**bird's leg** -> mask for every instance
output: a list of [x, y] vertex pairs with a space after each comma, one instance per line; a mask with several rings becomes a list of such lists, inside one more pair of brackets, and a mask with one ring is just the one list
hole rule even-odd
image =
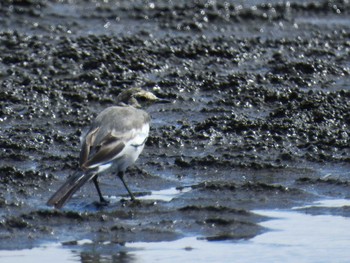
[[97, 175], [93, 178], [93, 182], [98, 193], [100, 200], [101, 203], [105, 204], [109, 203], [108, 202], [102, 195], [98, 182], [98, 177]]
[[130, 196], [132, 201], [135, 201], [136, 199], [134, 195], [129, 188], [126, 183], [124, 179], [124, 172], [120, 172], [117, 174], [119, 178], [120, 178], [124, 185]]

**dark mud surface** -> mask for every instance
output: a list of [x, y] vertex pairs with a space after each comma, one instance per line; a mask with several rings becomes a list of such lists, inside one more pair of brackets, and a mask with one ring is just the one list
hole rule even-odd
[[[97, 247], [107, 242], [117, 247], [132, 241], [165, 241], [190, 236], [211, 240], [233, 240], [248, 239], [266, 230], [257, 224], [266, 219], [249, 211], [253, 209], [288, 208], [327, 198], [350, 198], [350, 20], [350, 1], [250, 1], [70, 1], [8, 0], [0, 2], [0, 147], [0, 249], [14, 249], [36, 246], [54, 240], [73, 247], [77, 240], [90, 239]], [[140, 196], [147, 196], [153, 191], [177, 188], [179, 193], [171, 200], [141, 200], [135, 203], [129, 202], [120, 181], [110, 174], [100, 178], [104, 194], [111, 199], [111, 205], [99, 208], [94, 187], [88, 184], [60, 211], [45, 206], [47, 199], [77, 167], [80, 141], [79, 137], [97, 113], [111, 105], [121, 90], [135, 86], [154, 91], [160, 97], [172, 100], [170, 105], [152, 106], [148, 109], [153, 118], [151, 134], [143, 153], [126, 178], [131, 188]], [[350, 209], [319, 209], [312, 212], [350, 216]]]

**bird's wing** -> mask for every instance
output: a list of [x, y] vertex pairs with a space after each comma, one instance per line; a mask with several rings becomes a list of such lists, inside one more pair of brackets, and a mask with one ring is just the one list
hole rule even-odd
[[[99, 167], [101, 165], [107, 164], [123, 155], [126, 148], [130, 145], [134, 146], [143, 145], [149, 133], [149, 117], [147, 113], [142, 111], [137, 110], [131, 107], [116, 107], [118, 106], [108, 108], [98, 115], [91, 129], [84, 138], [80, 156], [80, 164], [83, 169], [91, 169]], [[118, 115], [118, 121], [115, 120], [115, 115]]]
[[97, 128], [91, 129], [86, 135], [83, 141], [82, 142], [82, 147], [81, 149], [79, 162], [81, 167], [88, 159], [92, 145], [94, 145], [96, 137], [96, 135], [100, 128], [98, 126]]
[[119, 154], [121, 153], [125, 146], [125, 144], [121, 138], [115, 137], [110, 133], [101, 141], [102, 142], [98, 145], [94, 146], [88, 145], [88, 147], [92, 148], [92, 150], [89, 155], [87, 160], [82, 164], [82, 167], [88, 169], [97, 167], [103, 164], [109, 163], [109, 162], [118, 157]]

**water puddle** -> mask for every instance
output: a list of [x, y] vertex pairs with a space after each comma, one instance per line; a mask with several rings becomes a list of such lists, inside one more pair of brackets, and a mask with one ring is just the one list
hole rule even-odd
[[[209, 242], [195, 237], [190, 237], [168, 242], [146, 242], [126, 243], [119, 252], [104, 250], [104, 254], [98, 256], [106, 261], [115, 259], [116, 253], [127, 255], [123, 262], [177, 262], [181, 261], [188, 262], [283, 262], [349, 262], [350, 252], [348, 248], [350, 244], [350, 218], [341, 216], [323, 215], [312, 215], [307, 213], [307, 208], [317, 207], [330, 208], [345, 208], [350, 206], [350, 200], [340, 199], [318, 201], [307, 206], [296, 207], [290, 210], [252, 210], [257, 214], [269, 217], [269, 220], [259, 223], [268, 231], [249, 240]], [[57, 262], [79, 262], [83, 259], [77, 246], [73, 251], [60, 244], [52, 244], [38, 248], [12, 251], [0, 251], [0, 261], [9, 263], [16, 262], [42, 262], [46, 261]], [[155, 198], [166, 201], [170, 200], [183, 192], [173, 188], [165, 190], [158, 191], [142, 199]], [[91, 251], [95, 258], [95, 252]], [[90, 253], [85, 250], [84, 253]]]
[[156, 191], [152, 191], [150, 195], [143, 196], [138, 199], [145, 200], [157, 200], [162, 201], [169, 202], [173, 199], [179, 195], [187, 192], [191, 190], [191, 187], [186, 187], [181, 189], [181, 190], [174, 187], [172, 188]]
[[18, 250], [0, 251], [0, 262], [15, 263], [21, 262], [24, 263], [51, 262], [51, 263], [60, 262], [79, 262], [76, 254], [69, 250], [63, 249], [60, 244], [56, 244], [52, 245], [44, 246], [38, 248]]
[[290, 210], [254, 210], [253, 212], [273, 219], [260, 223], [269, 230], [268, 231], [247, 241], [229, 242], [207, 242], [193, 237], [181, 239], [173, 242], [147, 243], [141, 243], [127, 244], [127, 247], [138, 248], [138, 250], [132, 252], [139, 260], [138, 262], [152, 262], [156, 261], [165, 262], [177, 262], [182, 260], [186, 262], [198, 261], [203, 262], [321, 262], [348, 262], [350, 257], [350, 253], [348, 249], [350, 242], [350, 232], [346, 231], [350, 226], [350, 218], [328, 215], [312, 215], [304, 213], [298, 210], [310, 207], [339, 207], [350, 206], [350, 200], [327, 200], [316, 202], [310, 205], [302, 207], [297, 207]]
[[[159, 190], [157, 191], [153, 191], [149, 194], [142, 196], [138, 196], [137, 199], [142, 200], [149, 200], [160, 201], [169, 202], [173, 199], [182, 194], [188, 192], [193, 188], [189, 187], [184, 187], [180, 189], [179, 189], [175, 187], [171, 187], [173, 188]], [[114, 202], [112, 203], [119, 202], [121, 198], [120, 196], [110, 196], [109, 195], [108, 200]]]

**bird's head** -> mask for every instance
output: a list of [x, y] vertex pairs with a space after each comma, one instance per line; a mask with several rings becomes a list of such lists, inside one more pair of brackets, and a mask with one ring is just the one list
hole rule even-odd
[[117, 104], [128, 105], [138, 108], [145, 107], [155, 103], [166, 103], [170, 102], [170, 101], [158, 98], [158, 97], [151, 92], [143, 90], [144, 89], [138, 88], [133, 88], [122, 91], [117, 97]]

